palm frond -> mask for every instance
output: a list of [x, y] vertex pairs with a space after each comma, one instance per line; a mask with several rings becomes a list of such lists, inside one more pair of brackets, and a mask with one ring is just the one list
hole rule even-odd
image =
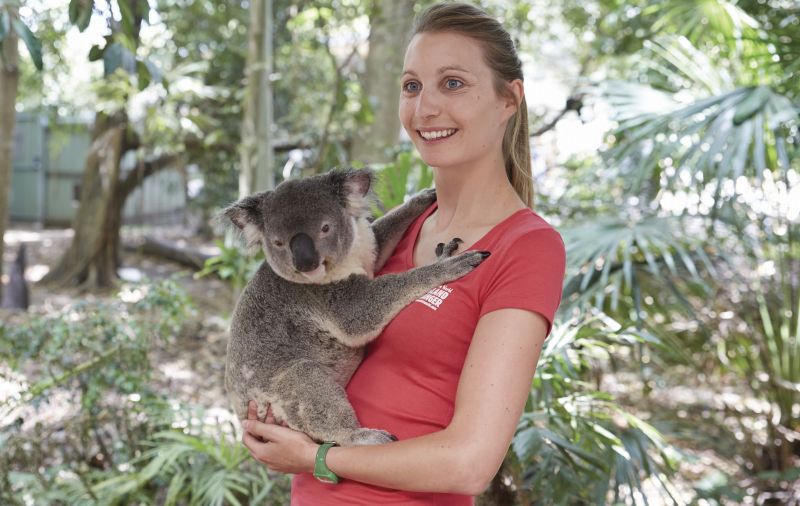
[[[684, 223], [674, 217], [647, 216], [642, 218], [626, 220], [616, 217], [601, 217], [575, 227], [562, 228], [567, 254], [567, 274], [564, 291], [564, 313], [576, 307], [592, 306], [602, 311], [615, 313], [619, 310], [621, 302], [634, 309], [633, 320], [642, 324], [640, 312], [644, 305], [644, 298], [649, 295], [656, 301], [666, 296], [662, 287], [651, 293], [643, 293], [641, 287], [653, 285], [647, 279], [657, 280], [656, 286], [669, 286], [669, 277], [683, 277], [702, 285], [699, 262], [707, 270], [713, 273], [713, 267], [698, 242], [687, 237]], [[685, 300], [678, 290], [677, 295], [681, 303]], [[690, 305], [683, 303], [684, 309], [691, 311]]]
[[641, 188], [645, 181], [664, 179], [666, 185], [672, 185], [683, 172], [699, 185], [746, 176], [760, 177], [767, 170], [787, 172], [791, 163], [784, 147], [799, 141], [796, 127], [800, 121], [800, 104], [779, 93], [767, 81], [760, 85], [732, 87], [734, 80], [726, 71], [714, 65], [704, 53], [683, 37], [661, 37], [647, 44], [654, 56], [667, 64], [660, 67], [671, 82], [683, 84], [677, 91], [656, 90], [644, 84], [610, 82], [603, 85], [602, 92], [612, 107], [612, 116], [618, 125], [614, 133], [618, 143], [608, 152], [607, 161], [631, 178], [634, 189]]

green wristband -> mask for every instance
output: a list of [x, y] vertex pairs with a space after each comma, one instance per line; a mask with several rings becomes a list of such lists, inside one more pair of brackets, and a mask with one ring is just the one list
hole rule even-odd
[[334, 442], [324, 442], [317, 450], [314, 469], [314, 476], [320, 481], [324, 483], [335, 484], [339, 482], [339, 477], [327, 467], [325, 460], [327, 454], [330, 448], [338, 444]]

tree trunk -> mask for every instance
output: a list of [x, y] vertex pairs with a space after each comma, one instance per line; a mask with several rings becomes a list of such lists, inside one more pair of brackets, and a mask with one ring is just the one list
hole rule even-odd
[[272, 146], [272, 125], [273, 121], [272, 88], [269, 78], [272, 70], [272, 36], [273, 32], [272, 9], [272, 0], [252, 0], [251, 9], [246, 75], [246, 88], [244, 102], [240, 152], [241, 162], [239, 185], [240, 198], [262, 190], [273, 188], [275, 184], [274, 161]]
[[414, 2], [409, 0], [400, 0], [393, 2], [374, 2], [370, 18], [371, 27], [369, 41], [369, 48], [364, 79], [365, 90], [372, 113], [372, 121], [361, 128], [359, 134], [354, 137], [351, 159], [365, 163], [385, 163], [391, 160], [390, 151], [397, 143], [399, 134], [398, 105], [400, 89], [396, 78], [401, 74], [404, 55], [402, 49], [406, 45], [413, 19]]
[[[15, 32], [11, 28], [0, 45], [0, 51], [3, 55], [0, 59], [0, 277], [3, 272], [4, 235], [7, 226], [9, 213], [9, 200], [12, 164], [12, 153], [16, 115], [15, 107], [19, 78], [18, 61], [19, 57], [18, 46], [18, 39]], [[16, 11], [10, 11], [11, 16], [16, 16]], [[0, 296], [2, 296], [2, 284], [0, 284]]]
[[112, 287], [117, 277], [116, 270], [119, 264], [118, 248], [122, 209], [124, 202], [120, 189], [120, 161], [123, 153], [125, 133], [127, 129], [127, 118], [120, 117], [112, 118], [98, 113], [95, 123], [91, 146], [85, 162], [80, 195], [80, 204], [73, 223], [75, 235], [69, 248], [57, 264], [42, 281], [61, 286], [72, 286], [79, 285], [87, 289]]

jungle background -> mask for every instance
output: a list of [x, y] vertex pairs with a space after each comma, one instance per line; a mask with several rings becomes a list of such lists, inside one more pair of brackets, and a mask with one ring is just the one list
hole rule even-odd
[[[371, 165], [381, 177], [379, 214], [431, 182], [431, 175], [400, 131], [396, 111], [402, 53], [413, 16], [432, 2], [330, 0], [0, 0], [0, 248], [5, 306], [13, 306], [28, 287], [27, 309], [0, 308], [0, 504], [287, 504], [288, 480], [255, 463], [238, 441], [239, 431], [221, 387], [227, 326], [236, 296], [260, 259], [242, 256], [241, 247], [214, 218], [221, 208], [242, 195], [334, 167]], [[547, 340], [512, 447], [481, 504], [699, 504], [800, 504], [800, 20], [800, 4], [794, 0], [487, 0], [477, 3], [502, 20], [515, 37], [525, 66], [538, 212], [561, 231], [567, 248], [568, 268], [558, 320]], [[69, 228], [10, 219], [15, 119], [26, 111], [43, 114], [57, 133], [60, 118], [84, 118], [91, 131]], [[186, 205], [165, 220], [126, 222], [121, 211], [129, 195], [164, 169], [181, 173]]]

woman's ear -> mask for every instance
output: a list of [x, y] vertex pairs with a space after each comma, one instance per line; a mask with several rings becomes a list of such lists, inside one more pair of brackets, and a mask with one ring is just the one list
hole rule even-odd
[[524, 86], [521, 79], [515, 79], [506, 83], [506, 92], [504, 96], [505, 100], [504, 105], [509, 118], [515, 113], [516, 113], [524, 97]]

